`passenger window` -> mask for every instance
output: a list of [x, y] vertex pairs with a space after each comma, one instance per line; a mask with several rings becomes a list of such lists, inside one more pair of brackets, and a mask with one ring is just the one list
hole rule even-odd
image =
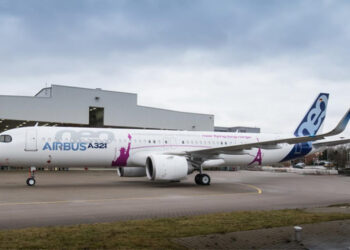
[[8, 143], [12, 141], [12, 137], [9, 135], [1, 135], [0, 138], [0, 142]]

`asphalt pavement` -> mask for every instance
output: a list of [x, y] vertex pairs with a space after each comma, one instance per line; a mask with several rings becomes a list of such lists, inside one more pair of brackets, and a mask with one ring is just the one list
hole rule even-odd
[[329, 176], [301, 175], [290, 173], [277, 173], [253, 171], [224, 172], [214, 171], [206, 172], [212, 177], [212, 184], [208, 186], [199, 186], [194, 183], [194, 175], [189, 176], [186, 181], [166, 183], [151, 182], [146, 178], [121, 178], [113, 171], [78, 171], [56, 172], [38, 172], [36, 177], [37, 183], [35, 187], [28, 187], [25, 183], [28, 173], [2, 171], [0, 175], [0, 229], [22, 228], [40, 226], [70, 225], [75, 224], [107, 222], [136, 219], [170, 217], [194, 215], [242, 210], [262, 210], [292, 208], [309, 208], [350, 202], [350, 177], [334, 175]]

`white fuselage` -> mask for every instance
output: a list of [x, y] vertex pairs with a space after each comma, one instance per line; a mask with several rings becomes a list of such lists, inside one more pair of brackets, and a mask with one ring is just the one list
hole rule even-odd
[[[206, 132], [180, 131], [150, 130], [117, 129], [103, 128], [61, 127], [27, 127], [14, 129], [2, 133], [2, 135], [11, 135], [12, 142], [0, 142], [0, 165], [17, 166], [30, 166], [43, 167], [47, 166], [58, 167], [102, 167], [145, 166], [146, 158], [154, 154], [179, 154], [183, 152], [203, 149], [223, 147], [233, 145], [250, 143], [281, 138], [283, 135], [238, 133]], [[282, 144], [276, 149], [260, 149], [254, 148], [240, 153], [226, 154], [218, 154], [214, 156], [208, 156], [207, 160], [214, 159], [220, 159], [216, 166], [234, 166], [263, 165], [277, 163], [283, 160], [293, 148], [294, 145]]]

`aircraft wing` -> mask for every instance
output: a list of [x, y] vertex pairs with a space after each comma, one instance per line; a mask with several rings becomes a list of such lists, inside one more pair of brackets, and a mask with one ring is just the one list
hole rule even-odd
[[350, 108], [335, 128], [330, 132], [318, 135], [312, 136], [294, 137], [274, 140], [270, 140], [251, 143], [241, 144], [229, 146], [198, 150], [188, 151], [185, 153], [188, 155], [198, 155], [219, 154], [232, 154], [242, 152], [253, 148], [274, 149], [278, 148], [278, 144], [285, 143], [292, 144], [296, 144], [300, 143], [320, 140], [326, 137], [336, 135], [344, 131], [349, 121], [350, 117]]
[[320, 142], [316, 142], [312, 144], [317, 150], [317, 148], [326, 147], [336, 146], [339, 145], [346, 144], [350, 143], [350, 139], [340, 139], [340, 140], [324, 141]]

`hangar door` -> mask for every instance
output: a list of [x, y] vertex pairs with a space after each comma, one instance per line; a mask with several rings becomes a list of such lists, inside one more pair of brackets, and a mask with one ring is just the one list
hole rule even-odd
[[31, 128], [26, 131], [25, 151], [37, 151], [37, 129], [35, 128]]

